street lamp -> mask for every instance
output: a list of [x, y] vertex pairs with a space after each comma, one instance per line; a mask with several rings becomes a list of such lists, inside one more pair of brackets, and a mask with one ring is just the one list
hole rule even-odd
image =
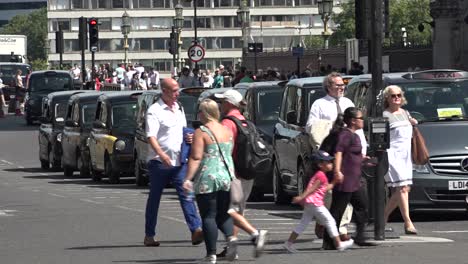
[[238, 20], [241, 24], [242, 34], [242, 56], [246, 55], [248, 51], [248, 39], [247, 41], [248, 34], [247, 30], [249, 29], [250, 25], [250, 11], [246, 0], [242, 0], [240, 3], [239, 9], [236, 11]]
[[[173, 60], [176, 62], [180, 59], [180, 48], [182, 44], [180, 41], [181, 39], [180, 37], [181, 31], [184, 25], [183, 8], [183, 6], [179, 3], [177, 3], [175, 7], [175, 16], [173, 20], [173, 24], [177, 32], [178, 39], [176, 41], [175, 39], [176, 45], [176, 56], [177, 58]], [[180, 65], [179, 70], [183, 66], [181, 62]], [[173, 66], [176, 67], [176, 65]]]
[[124, 36], [124, 51], [125, 53], [124, 62], [126, 66], [128, 62], [127, 54], [129, 46], [128, 43], [128, 36], [131, 31], [131, 24], [130, 17], [126, 11], [125, 11], [123, 15], [122, 16], [121, 31]]
[[321, 18], [323, 22], [324, 28], [324, 32], [323, 30], [322, 35], [324, 39], [324, 48], [328, 50], [328, 40], [331, 34], [328, 27], [328, 22], [333, 12], [333, 0], [317, 0], [318, 7], [318, 11], [321, 16]]

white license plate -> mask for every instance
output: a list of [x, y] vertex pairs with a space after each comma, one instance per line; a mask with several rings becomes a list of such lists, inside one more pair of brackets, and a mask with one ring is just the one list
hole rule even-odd
[[458, 181], [449, 181], [449, 190], [468, 190], [468, 180], [460, 180]]
[[17, 96], [14, 95], [10, 95], [10, 98], [13, 99]]

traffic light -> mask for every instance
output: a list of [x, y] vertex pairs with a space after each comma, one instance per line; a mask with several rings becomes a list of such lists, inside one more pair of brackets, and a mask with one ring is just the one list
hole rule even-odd
[[170, 34], [169, 49], [169, 53], [173, 55], [177, 53], [178, 38], [178, 33], [176, 32], [171, 32]]
[[80, 17], [79, 20], [79, 49], [82, 50], [86, 50], [87, 48], [87, 39], [88, 41], [87, 34], [88, 33], [87, 26], [87, 19], [84, 17]]
[[55, 37], [56, 43], [56, 53], [63, 53], [64, 51], [64, 46], [63, 31], [61, 30], [55, 32], [56, 34], [56, 39]]
[[369, 18], [370, 1], [368, 0], [355, 0], [355, 35], [356, 39], [368, 39], [369, 27], [370, 25], [368, 20]]
[[98, 21], [99, 20], [95, 18], [91, 18], [88, 23], [89, 27], [89, 41], [90, 51], [95, 52], [98, 50], [99, 36]]

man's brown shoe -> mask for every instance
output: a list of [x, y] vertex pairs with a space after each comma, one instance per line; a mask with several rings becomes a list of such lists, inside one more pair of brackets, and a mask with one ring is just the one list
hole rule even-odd
[[191, 237], [192, 245], [197, 245], [203, 242], [204, 240], [203, 232], [202, 229], [198, 228], [193, 232]]
[[153, 237], [145, 237], [144, 240], [144, 245], [147, 247], [156, 247], [160, 246], [160, 242], [156, 241]]
[[343, 241], [347, 241], [351, 239], [351, 237], [347, 234], [340, 234], [340, 240]]

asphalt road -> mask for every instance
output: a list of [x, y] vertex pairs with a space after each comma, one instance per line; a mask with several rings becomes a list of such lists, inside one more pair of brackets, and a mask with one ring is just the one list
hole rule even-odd
[[[157, 248], [143, 247], [142, 242], [144, 235], [144, 211], [148, 190], [134, 186], [133, 179], [124, 179], [120, 185], [109, 185], [105, 179], [100, 183], [76, 176], [69, 178], [64, 177], [62, 172], [42, 171], [38, 159], [37, 126], [28, 127], [21, 117], [9, 116], [0, 120], [0, 264], [61, 263], [196, 263], [205, 253], [203, 245], [191, 246], [189, 233], [173, 189], [166, 189], [161, 205], [158, 237], [162, 245]], [[453, 264], [468, 263], [468, 215], [466, 211], [433, 211], [414, 213], [413, 217], [420, 234], [416, 236], [403, 236], [403, 223], [396, 221], [389, 224], [395, 231], [393, 235], [399, 235], [399, 239], [387, 239], [374, 248], [355, 247], [345, 252], [320, 251], [321, 243], [313, 234], [313, 224], [296, 244], [300, 254], [288, 254], [280, 247], [298, 221], [301, 213], [300, 208], [289, 206], [275, 206], [272, 201], [258, 203], [250, 203], [247, 216], [257, 228], [268, 229], [270, 234], [264, 255], [258, 259], [253, 258], [251, 248], [244, 233], [241, 237], [241, 245], [239, 249], [239, 263], [402, 263], [422, 264], [435, 263]]]

